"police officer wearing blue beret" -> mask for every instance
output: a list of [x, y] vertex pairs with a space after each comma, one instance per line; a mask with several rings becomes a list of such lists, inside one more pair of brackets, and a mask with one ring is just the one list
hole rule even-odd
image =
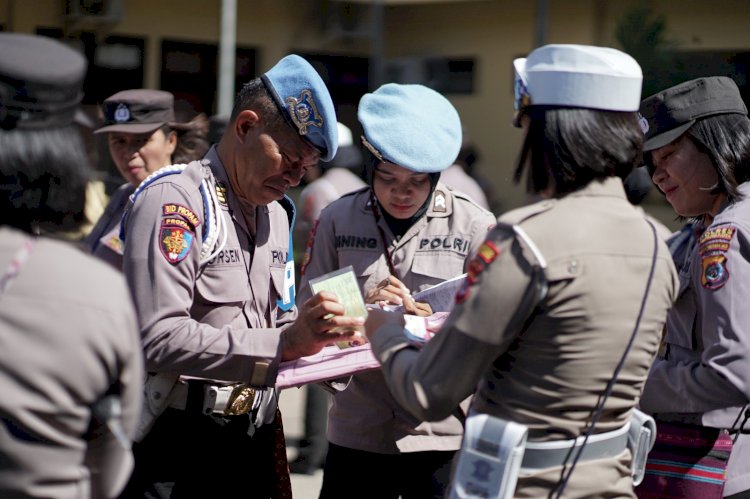
[[125, 486], [134, 464], [130, 444], [140, 416], [143, 386], [143, 363], [135, 313], [126, 283], [118, 272], [60, 238], [60, 232], [77, 229], [83, 221], [86, 186], [92, 175], [74, 119], [81, 100], [87, 63], [83, 55], [47, 37], [0, 32], [0, 250], [0, 468], [0, 498], [51, 497], [61, 499], [114, 498]]
[[[351, 264], [367, 303], [376, 304], [404, 305], [408, 313], [425, 316], [433, 312], [428, 304], [415, 302], [410, 295], [460, 275], [466, 271], [470, 255], [476, 252], [495, 220], [490, 212], [480, 207], [466, 195], [450, 189], [439, 181], [440, 173], [453, 164], [462, 143], [461, 123], [457, 111], [445, 97], [422, 85], [387, 84], [362, 97], [359, 104], [358, 117], [364, 133], [361, 140], [367, 151], [365, 170], [368, 186], [344, 196], [324, 209], [308, 244], [299, 299], [309, 297], [308, 280]], [[452, 459], [461, 442], [462, 424], [455, 415], [431, 422], [412, 416], [393, 399], [379, 371], [355, 375], [345, 390], [335, 393], [329, 415], [328, 434], [330, 445], [325, 465], [321, 498], [365, 497], [382, 499], [443, 497]]]
[[332, 327], [352, 328], [362, 324], [362, 319], [343, 317], [344, 309], [332, 294], [320, 293], [296, 307], [291, 237], [295, 209], [285, 195], [319, 159], [331, 160], [337, 149], [336, 118], [331, 98], [319, 74], [300, 56], [289, 55], [260, 77], [248, 82], [238, 94], [230, 120], [219, 143], [211, 148], [203, 160], [161, 169], [145, 179], [131, 197], [132, 206], [124, 214], [121, 236], [124, 240], [124, 271], [136, 301], [149, 376], [142, 442], [136, 447], [136, 472], [128, 491], [128, 496], [181, 497], [278, 497], [290, 492], [276, 392], [273, 388], [279, 362], [315, 353], [328, 343], [351, 336], [352, 332], [330, 333]]

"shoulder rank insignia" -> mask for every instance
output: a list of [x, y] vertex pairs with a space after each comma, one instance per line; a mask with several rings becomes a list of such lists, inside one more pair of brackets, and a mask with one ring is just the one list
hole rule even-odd
[[324, 121], [318, 111], [311, 91], [306, 89], [301, 92], [299, 99], [291, 96], [286, 98], [285, 103], [287, 104], [290, 117], [298, 129], [300, 135], [306, 135], [308, 132], [308, 127], [311, 126], [322, 128]]
[[227, 186], [223, 182], [217, 181], [215, 188], [217, 198], [222, 207], [223, 208], [227, 208], [228, 204], [227, 203]]
[[727, 267], [727, 253], [730, 247], [731, 241], [737, 229], [731, 226], [723, 226], [725, 227], [710, 228], [701, 235], [698, 242], [698, 253], [701, 259], [701, 286], [710, 290], [715, 290], [721, 288], [729, 279], [730, 273]]
[[194, 233], [182, 227], [162, 225], [159, 234], [161, 251], [167, 261], [173, 264], [178, 263], [186, 258], [189, 253], [195, 238]]
[[446, 200], [446, 196], [442, 190], [436, 190], [435, 193], [433, 207], [433, 211], [438, 212], [447, 212]]

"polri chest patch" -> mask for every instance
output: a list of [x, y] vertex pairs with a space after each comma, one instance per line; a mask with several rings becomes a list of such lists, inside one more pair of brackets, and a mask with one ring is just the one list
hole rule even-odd
[[700, 257], [701, 265], [701, 284], [705, 289], [716, 290], [724, 286], [731, 276], [728, 267], [728, 251], [732, 240], [736, 232], [736, 228], [732, 226], [724, 226], [707, 230], [700, 237], [698, 243], [698, 253]]

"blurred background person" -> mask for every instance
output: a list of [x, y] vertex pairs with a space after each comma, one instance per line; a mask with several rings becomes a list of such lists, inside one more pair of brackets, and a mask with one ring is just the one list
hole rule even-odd
[[84, 219], [85, 190], [91, 174], [80, 136], [72, 123], [81, 98], [86, 62], [81, 55], [58, 42], [38, 36], [0, 33], [0, 189], [0, 394], [0, 498], [39, 497], [70, 499], [113, 497], [122, 489], [134, 465], [129, 440], [134, 433], [141, 408], [143, 367], [142, 352], [132, 303], [122, 275], [57, 236], [61, 233], [77, 229]]
[[[454, 162], [461, 146], [461, 124], [457, 111], [444, 96], [422, 85], [386, 84], [360, 98], [358, 117], [363, 129], [362, 141], [367, 150], [364, 164], [368, 187], [345, 195], [324, 209], [308, 243], [298, 301], [302, 301], [311, 295], [309, 280], [351, 264], [367, 304], [404, 305], [407, 313], [424, 316], [432, 314], [429, 304], [413, 302], [409, 290], [417, 292], [463, 274], [471, 256], [479, 247], [496, 218], [462, 193], [449, 189], [439, 181], [440, 174]], [[463, 428], [457, 414], [429, 423], [410, 414], [393, 399], [379, 370], [354, 376], [346, 388], [334, 394], [328, 422], [328, 448], [320, 498], [347, 498], [356, 495], [381, 499], [443, 497], [453, 456], [460, 445]], [[363, 470], [379, 470], [376, 475]]]
[[476, 147], [468, 137], [464, 128], [461, 147], [459, 154], [454, 163], [447, 169], [441, 173], [440, 180], [449, 187], [457, 190], [466, 194], [481, 207], [490, 211], [490, 206], [485, 192], [483, 188], [475, 178], [468, 173], [473, 170], [474, 164], [477, 158]]
[[145, 89], [133, 89], [118, 92], [106, 99], [102, 107], [105, 118], [104, 125], [96, 130], [95, 134], [106, 133], [109, 152], [119, 172], [126, 182], [113, 193], [103, 214], [84, 241], [94, 255], [109, 263], [118, 269], [122, 269], [122, 246], [119, 237], [120, 220], [129, 198], [136, 188], [147, 176], [163, 167], [173, 164], [181, 164], [202, 158], [208, 149], [208, 119], [201, 113], [188, 123], [177, 123], [175, 119], [173, 94], [164, 91]]
[[[644, 157], [654, 182], [678, 215], [691, 220], [669, 243], [679, 272], [680, 288], [678, 298], [667, 319], [664, 345], [650, 372], [640, 403], [642, 410], [654, 414], [658, 424], [657, 443], [649, 458], [658, 459], [664, 451], [682, 472], [678, 483], [674, 475], [656, 466], [650, 466], [643, 484], [638, 488], [643, 497], [666, 496], [685, 489], [692, 490], [692, 497], [750, 497], [750, 316], [748, 312], [750, 264], [750, 119], [736, 84], [728, 77], [708, 77], [688, 81], [657, 93], [643, 101], [640, 108], [642, 128], [645, 134]], [[726, 445], [730, 438], [735, 441], [727, 462], [725, 448], [712, 448]], [[704, 480], [707, 469], [715, 480]], [[723, 430], [730, 430], [726, 439]]]

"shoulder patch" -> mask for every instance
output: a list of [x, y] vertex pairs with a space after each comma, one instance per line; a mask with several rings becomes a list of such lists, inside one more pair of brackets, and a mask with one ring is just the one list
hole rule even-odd
[[708, 228], [700, 237], [698, 243], [698, 253], [701, 259], [701, 284], [705, 289], [716, 290], [724, 286], [730, 277], [730, 273], [727, 267], [728, 260], [727, 255], [732, 238], [736, 232], [736, 228], [732, 226], [722, 226], [724, 227]]
[[190, 209], [182, 205], [173, 203], [167, 203], [162, 206], [162, 216], [172, 218], [177, 217], [181, 217], [191, 224], [193, 229], [201, 224], [200, 218]]
[[467, 275], [462, 287], [456, 294], [456, 303], [461, 305], [468, 297], [471, 289], [478, 281], [479, 275], [484, 271], [486, 267], [500, 255], [500, 250], [493, 241], [488, 238], [480, 247], [475, 255], [469, 263], [467, 269]]
[[180, 262], [186, 258], [192, 247], [195, 236], [193, 232], [182, 227], [174, 226], [170, 226], [162, 224], [159, 234], [160, 243], [159, 245], [162, 253], [169, 263], [175, 264]]

